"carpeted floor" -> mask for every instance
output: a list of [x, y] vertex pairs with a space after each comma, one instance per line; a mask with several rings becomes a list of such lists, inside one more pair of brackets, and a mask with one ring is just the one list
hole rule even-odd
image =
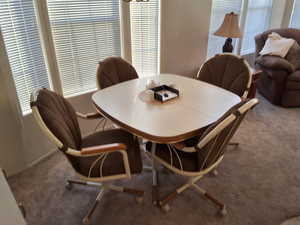
[[[120, 193], [108, 192], [93, 216], [92, 225], [167, 225], [171, 224], [190, 225], [213, 225], [217, 224], [236, 225], [278, 225], [287, 218], [300, 214], [300, 109], [289, 109], [277, 107], [270, 104], [261, 97], [261, 104], [250, 112], [233, 140], [240, 142], [240, 149], [228, 151], [219, 169], [219, 177], [208, 176], [198, 183], [204, 188], [208, 190], [219, 199], [227, 204], [229, 214], [224, 218], [217, 216], [217, 210], [214, 205], [192, 190], [187, 191], [171, 203], [171, 210], [167, 215], [151, 204], [151, 174], [146, 172], [139, 176], [134, 177], [131, 181], [124, 181], [116, 183], [146, 190], [145, 201], [143, 205], [136, 204], [132, 196]], [[79, 224], [96, 197], [97, 190], [93, 188], [78, 186], [69, 191], [64, 188], [65, 179], [75, 176], [63, 155], [59, 153], [55, 154], [35, 167], [9, 179], [9, 181], [17, 199], [23, 202], [27, 211], [27, 220], [29, 225], [75, 225]], [[185, 179], [173, 175], [160, 173], [161, 193], [162, 194], [183, 183]]]

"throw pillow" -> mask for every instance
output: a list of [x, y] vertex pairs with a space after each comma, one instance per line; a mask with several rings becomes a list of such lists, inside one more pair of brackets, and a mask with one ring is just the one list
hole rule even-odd
[[286, 56], [289, 50], [295, 42], [295, 40], [281, 37], [280, 35], [276, 33], [271, 33], [273, 34], [269, 34], [268, 38], [263, 48], [260, 52], [260, 55], [272, 55], [279, 56], [283, 58]]

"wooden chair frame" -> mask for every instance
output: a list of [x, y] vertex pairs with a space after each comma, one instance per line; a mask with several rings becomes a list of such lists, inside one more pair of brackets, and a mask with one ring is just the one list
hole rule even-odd
[[[67, 180], [66, 188], [69, 190], [72, 188], [73, 184], [85, 185], [98, 187], [100, 190], [92, 207], [84, 218], [82, 223], [85, 225], [90, 225], [90, 219], [92, 215], [98, 204], [102, 198], [105, 190], [111, 190], [119, 192], [125, 192], [136, 196], [136, 200], [139, 204], [143, 201], [144, 191], [136, 190], [110, 184], [107, 184], [106, 182], [115, 180], [124, 179], [131, 179], [131, 174], [130, 167], [128, 157], [126, 150], [126, 145], [119, 143], [114, 143], [112, 144], [101, 145], [80, 149], [82, 150], [76, 150], [69, 147], [66, 149], [65, 154], [77, 157], [103, 156], [104, 154], [108, 154], [113, 152], [117, 152], [121, 154], [125, 170], [125, 173], [116, 175], [97, 177], [88, 177], [81, 174], [75, 171], [76, 175], [82, 180]], [[45, 134], [50, 140], [59, 149], [63, 149], [64, 147], [63, 143], [49, 130], [47, 126], [44, 122], [40, 114], [38, 107], [32, 103], [36, 102], [39, 89], [32, 93], [31, 98], [31, 105], [32, 113], [39, 126]], [[83, 114], [76, 112], [77, 116], [84, 119], [91, 119], [98, 118], [98, 113], [88, 114]]]
[[[226, 206], [211, 195], [205, 190], [199, 187], [196, 183], [207, 174], [214, 170], [221, 162], [223, 160], [224, 154], [219, 157], [209, 168], [203, 169], [205, 162], [204, 160], [203, 164], [202, 169], [196, 172], [186, 171], [179, 169], [168, 162], [148, 152], [148, 155], [154, 159], [154, 161], [162, 165], [176, 174], [183, 176], [188, 177], [188, 182], [176, 189], [165, 197], [159, 201], [160, 207], [166, 212], [170, 210], [168, 203], [170, 201], [190, 187], [194, 188], [194, 189], [217, 205], [220, 209], [220, 214], [224, 216], [227, 214]], [[237, 111], [239, 115], [233, 113], [231, 114], [221, 122], [207, 134], [203, 134], [205, 135], [198, 144], [196, 148], [183, 148], [182, 151], [187, 152], [194, 152], [198, 151], [208, 144], [214, 138], [222, 131], [230, 125], [234, 123], [232, 127], [221, 146], [220, 149], [225, 148], [233, 134], [233, 132], [241, 122], [238, 117], [246, 113], [258, 103], [258, 99], [252, 99], [246, 103], [241, 106]]]

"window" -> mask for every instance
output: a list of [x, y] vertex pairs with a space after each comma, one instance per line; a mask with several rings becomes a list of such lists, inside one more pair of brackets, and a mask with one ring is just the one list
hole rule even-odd
[[[64, 96], [68, 97], [96, 90], [96, 70], [98, 62], [110, 56], [121, 56], [120, 0], [0, 0], [0, 19], [1, 35], [3, 36], [19, 100], [23, 114], [30, 112], [29, 102], [31, 93], [34, 89], [42, 87], [48, 88], [52, 87], [60, 92], [61, 88]], [[156, 75], [159, 71], [160, 41], [160, 0], [152, 0], [148, 2], [131, 2], [129, 9], [126, 13], [130, 13], [131, 25], [131, 39], [132, 61], [140, 76]], [[40, 34], [38, 24], [42, 28]], [[45, 66], [49, 64], [49, 72]], [[50, 29], [43, 29], [49, 25]]]
[[[244, 30], [243, 35], [243, 37], [239, 39], [233, 39], [233, 45], [236, 45], [238, 40], [241, 41], [241, 55], [244, 55], [252, 53], [255, 51], [255, 44], [254, 37], [258, 34], [266, 30], [270, 27], [271, 16], [272, 12], [272, 7], [273, 1], [271, 0], [213, 0], [212, 7], [209, 35], [207, 56], [209, 57], [213, 56], [217, 53], [222, 52], [222, 47], [226, 38], [219, 37], [212, 35], [219, 27], [222, 23], [225, 15], [227, 13], [233, 12], [239, 14], [239, 19], [243, 18], [243, 21], [245, 21], [244, 29], [241, 26], [241, 30]], [[246, 7], [241, 7], [243, 3]], [[234, 50], [237, 50], [236, 46]]]
[[266, 30], [270, 27], [270, 23], [272, 10], [272, 0], [259, 0], [261, 1], [253, 0], [249, 0], [248, 4], [248, 8], [245, 27], [243, 36], [241, 52], [242, 56], [243, 55], [255, 52], [255, 44], [254, 37], [258, 34]]
[[130, 3], [130, 11], [131, 33], [132, 64], [136, 69], [140, 77], [141, 76], [151, 76], [159, 74], [160, 44], [160, 24], [159, 20], [160, 4], [160, 0], [152, 0], [148, 2], [138, 2], [134, 1]]
[[12, 73], [16, 88], [21, 108], [23, 114], [30, 112], [30, 106], [29, 104], [31, 92], [36, 88], [44, 87], [49, 89], [49, 83], [46, 66], [45, 64], [40, 41], [35, 14], [32, 0], [7, 0], [5, 1], [0, 1], [0, 18], [1, 32], [3, 36], [11, 68]]
[[[212, 5], [211, 18], [210, 23], [209, 34], [208, 45], [207, 56], [208, 58], [213, 56], [218, 53], [222, 53], [222, 48], [224, 44], [225, 40], [225, 38], [215, 36], [215, 35], [212, 34], [219, 28], [222, 23], [224, 19], [225, 14], [232, 12], [233, 12], [240, 15], [242, 4], [242, 0], [213, 0]], [[237, 39], [233, 39], [233, 47], [235, 44]]]
[[300, 0], [294, 0], [294, 3], [293, 10], [290, 23], [290, 27], [300, 29], [300, 18], [299, 20], [300, 16]]
[[119, 0], [71, 0], [67, 1], [55, 0], [48, 0], [48, 10], [50, 21], [56, 52], [63, 90], [63, 94], [66, 96], [78, 95], [96, 89], [96, 66], [99, 61], [110, 56], [121, 56], [120, 25]]

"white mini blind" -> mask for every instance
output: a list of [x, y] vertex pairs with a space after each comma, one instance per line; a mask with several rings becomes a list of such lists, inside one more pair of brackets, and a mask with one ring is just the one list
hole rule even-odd
[[[212, 34], [220, 27], [224, 19], [225, 14], [232, 12], [236, 13], [234, 14], [239, 14], [239, 19], [240, 17], [241, 10], [242, 4], [242, 0], [213, 0], [212, 3], [211, 16], [209, 32], [208, 44], [207, 55], [208, 58], [213, 56], [218, 53], [222, 53], [222, 48], [224, 44], [226, 38], [219, 37]], [[233, 39], [233, 47], [235, 44], [237, 39]]]
[[131, 33], [132, 64], [136, 69], [140, 77], [147, 76], [151, 76], [159, 74], [160, 48], [160, 24], [159, 20], [160, 6], [160, 0], [151, 0], [147, 2], [140, 2], [132, 1], [130, 4], [130, 11]]
[[243, 36], [241, 52], [242, 55], [253, 53], [255, 50], [255, 41], [254, 39], [256, 35], [265, 31], [269, 29], [270, 25], [272, 10], [272, 5], [273, 1], [271, 0], [249, 0], [245, 27]]
[[48, 0], [48, 8], [51, 26], [56, 52], [59, 69], [62, 82], [63, 92], [65, 96], [78, 95], [96, 89], [96, 69], [97, 63], [107, 57], [121, 55], [120, 25], [119, 0]]
[[290, 23], [290, 27], [300, 29], [300, 0], [294, 0], [294, 3], [293, 10]]
[[23, 114], [30, 112], [30, 104], [29, 106], [31, 92], [36, 88], [44, 87], [49, 89], [49, 83], [48, 76], [40, 41], [39, 36], [35, 14], [33, 2], [32, 0], [0, 0], [0, 20], [1, 32], [3, 36], [10, 64], [11, 69], [17, 92], [21, 108]]

